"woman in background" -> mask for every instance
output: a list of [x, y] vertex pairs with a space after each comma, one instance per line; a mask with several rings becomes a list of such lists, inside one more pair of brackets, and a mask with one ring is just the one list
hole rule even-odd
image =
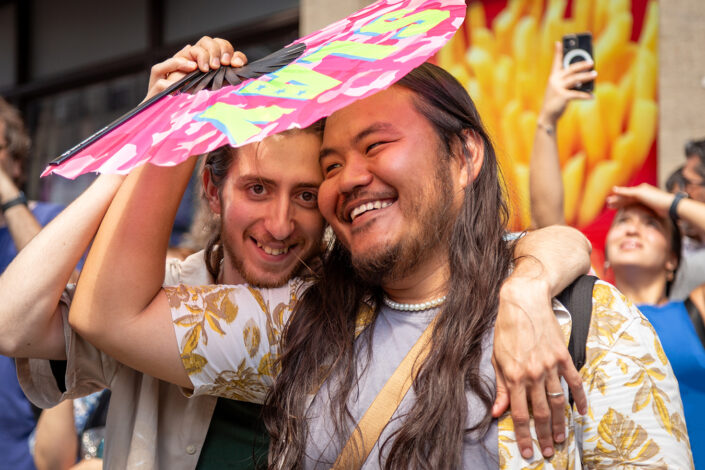
[[[683, 402], [687, 427], [696, 468], [705, 468], [705, 341], [705, 285], [695, 288], [685, 301], [668, 301], [671, 286], [681, 258], [681, 235], [677, 224], [705, 231], [705, 204], [686, 197], [685, 193], [672, 194], [646, 184], [633, 187], [615, 187], [607, 202], [613, 208], [618, 210], [607, 236], [605, 250], [607, 271], [613, 274], [616, 287], [642, 310], [655, 328], [678, 381]], [[563, 188], [556, 135], [556, 130], [560, 118], [571, 101], [593, 99], [591, 94], [573, 89], [579, 84], [593, 79], [597, 76], [592, 63], [580, 62], [562, 68], [562, 46], [557, 42], [552, 70], [538, 118], [533, 150], [530, 163], [530, 193], [533, 224], [538, 228], [555, 224], [565, 224]], [[633, 406], [640, 409], [647, 405], [657, 407], [661, 397], [651, 396], [644, 385], [643, 392]], [[651, 379], [642, 376], [645, 385]], [[645, 362], [658, 359], [645, 357]]]

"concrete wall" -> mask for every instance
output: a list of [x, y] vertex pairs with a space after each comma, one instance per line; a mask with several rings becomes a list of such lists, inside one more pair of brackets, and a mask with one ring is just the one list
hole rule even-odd
[[374, 2], [374, 0], [301, 0], [300, 5], [300, 31], [301, 35], [305, 35], [343, 18]]
[[659, 48], [659, 103], [660, 109], [659, 132], [659, 179], [662, 184], [673, 170], [684, 163], [683, 149], [685, 141], [692, 138], [705, 138], [705, 0], [669, 0], [660, 3]]

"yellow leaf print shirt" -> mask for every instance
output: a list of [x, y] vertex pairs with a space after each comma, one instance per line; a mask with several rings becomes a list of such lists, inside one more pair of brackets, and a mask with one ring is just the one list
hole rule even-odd
[[[509, 412], [498, 420], [499, 469], [580, 469], [646, 468], [693, 469], [692, 460], [677, 382], [653, 328], [633, 304], [608, 283], [597, 281], [594, 288], [592, 318], [587, 342], [586, 365], [580, 370], [588, 398], [589, 412], [584, 418], [566, 404], [567, 439], [550, 459], [543, 459], [534, 433], [534, 459], [527, 461], [521, 457], [515, 438]], [[305, 285], [298, 279], [278, 289], [256, 289], [245, 285], [166, 288], [183, 363], [193, 383], [195, 395], [206, 394], [247, 401], [261, 403], [276, 374], [272, 363], [278, 355], [281, 331]], [[569, 312], [555, 300], [554, 309], [568, 342], [571, 322]]]
[[[566, 405], [565, 412], [568, 426], [565, 444], [556, 447], [556, 454], [550, 459], [543, 459], [534, 432], [534, 459], [528, 462], [522, 458], [516, 445], [511, 418], [507, 412], [498, 422], [500, 469], [625, 469], [630, 468], [692, 469], [693, 465], [677, 381], [656, 334], [651, 325], [635, 306], [614, 287], [604, 281], [596, 281], [593, 293], [593, 304], [591, 322], [587, 341], [585, 366], [580, 370], [588, 400], [588, 413], [584, 417]], [[569, 313], [559, 302], [554, 300], [554, 310], [568, 342], [571, 322]]]
[[274, 360], [279, 356], [279, 342], [283, 328], [304, 285], [300, 279], [294, 279], [284, 286], [270, 289], [259, 289], [246, 285], [215, 285], [195, 287], [187, 286], [166, 287], [165, 291], [171, 308], [173, 322], [183, 364], [194, 386], [194, 395], [215, 395], [247, 402], [262, 403], [277, 373], [274, 367]]

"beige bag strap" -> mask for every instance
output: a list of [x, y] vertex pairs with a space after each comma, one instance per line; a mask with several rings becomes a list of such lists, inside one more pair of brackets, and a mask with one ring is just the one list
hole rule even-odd
[[418, 367], [414, 368], [414, 364], [422, 364], [429, 352], [430, 339], [436, 319], [434, 318], [410, 350], [376, 397], [361, 419], [331, 469], [341, 470], [359, 469], [366, 460], [381, 434], [409, 389], [418, 372]]

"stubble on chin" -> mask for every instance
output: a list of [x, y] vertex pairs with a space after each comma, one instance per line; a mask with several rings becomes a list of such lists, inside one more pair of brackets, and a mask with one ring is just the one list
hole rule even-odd
[[373, 285], [380, 285], [403, 278], [433, 253], [437, 253], [438, 245], [448, 244], [455, 217], [451, 210], [452, 204], [452, 197], [448, 183], [450, 176], [447, 167], [441, 164], [434, 175], [434, 189], [432, 193], [419, 195], [412, 201], [408, 202], [406, 207], [401, 209], [406, 221], [415, 222], [415, 231], [409, 228], [404, 230], [399, 240], [393, 243], [387, 242], [381, 247], [372, 249], [365, 253], [350, 253], [354, 269], [362, 280]]
[[234, 252], [228, 245], [224, 245], [224, 256], [228, 257], [230, 263], [238, 272], [245, 282], [250, 285], [259, 288], [275, 288], [284, 286], [290, 280], [307, 272], [312, 264], [312, 260], [319, 255], [318, 251], [314, 245], [306, 254], [304, 258], [299, 259], [294, 265], [285, 271], [275, 272], [269, 272], [262, 274], [254, 272], [247, 267], [242, 257], [237, 256]]

